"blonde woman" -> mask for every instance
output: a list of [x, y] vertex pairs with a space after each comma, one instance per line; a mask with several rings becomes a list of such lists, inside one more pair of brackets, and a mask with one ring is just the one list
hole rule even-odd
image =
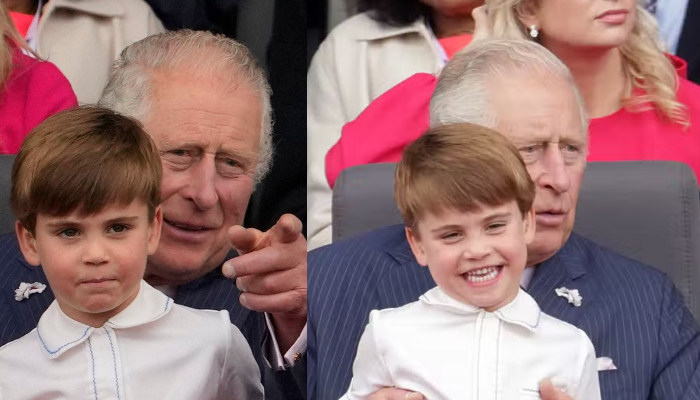
[[0, 1], [0, 72], [0, 154], [16, 154], [28, 132], [49, 116], [57, 112], [77, 105], [77, 100], [69, 82], [55, 66], [49, 62], [38, 60], [15, 28], [4, 5]]
[[[485, 28], [479, 27], [479, 34], [485, 31], [489, 37], [530, 40], [538, 42], [560, 58], [570, 70], [583, 98], [589, 120], [589, 161], [666, 160], [687, 163], [700, 178], [700, 87], [685, 79], [685, 62], [662, 51], [653, 17], [635, 0], [486, 0]], [[437, 81], [436, 77], [419, 73], [383, 95], [378, 105], [372, 104], [354, 121], [344, 128], [341, 140], [330, 150], [326, 159], [327, 177], [331, 185], [341, 170], [354, 165], [398, 160], [387, 156], [399, 154], [396, 150], [416, 139], [428, 127], [428, 102]], [[528, 150], [536, 153], [542, 148], [534, 143]], [[414, 108], [406, 108], [406, 98], [410, 98]], [[392, 113], [390, 104], [396, 104]]]

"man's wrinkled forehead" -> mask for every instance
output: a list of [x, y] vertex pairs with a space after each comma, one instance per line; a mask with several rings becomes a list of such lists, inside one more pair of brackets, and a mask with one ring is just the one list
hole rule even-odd
[[560, 78], [547, 79], [535, 76], [520, 77], [512, 76], [492, 83], [491, 97], [497, 123], [496, 129], [513, 140], [578, 142], [584, 144], [588, 141], [581, 105], [571, 84]]

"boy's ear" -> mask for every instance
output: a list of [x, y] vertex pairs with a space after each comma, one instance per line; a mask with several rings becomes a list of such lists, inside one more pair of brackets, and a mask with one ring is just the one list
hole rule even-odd
[[517, 19], [528, 29], [531, 25], [535, 25], [539, 29], [539, 21], [537, 17], [537, 5], [535, 0], [526, 0], [519, 3], [516, 7], [515, 11]]
[[536, 231], [536, 226], [534, 206], [524, 215], [524, 228], [525, 240], [527, 245], [531, 244], [534, 240], [535, 235]]
[[415, 234], [411, 228], [405, 227], [406, 236], [411, 249], [418, 263], [423, 266], [427, 266], [427, 257], [424, 249], [422, 243], [417, 234]]
[[157, 250], [160, 238], [163, 219], [162, 211], [161, 206], [157, 206], [155, 211], [153, 220], [150, 222], [149, 226], [148, 249], [148, 255], [154, 254]]
[[34, 266], [38, 266], [41, 264], [36, 242], [34, 235], [30, 232], [17, 220], [15, 223], [15, 231], [17, 236], [21, 251], [26, 261], [30, 264]]

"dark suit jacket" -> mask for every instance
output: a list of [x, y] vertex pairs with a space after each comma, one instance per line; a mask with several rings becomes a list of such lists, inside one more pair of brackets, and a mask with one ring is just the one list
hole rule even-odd
[[[573, 233], [562, 249], [550, 259], [537, 266], [528, 291], [536, 300], [544, 312], [577, 326], [587, 333], [594, 345], [597, 356], [611, 357], [618, 370], [599, 372], [603, 400], [679, 399], [700, 399], [700, 338], [697, 324], [669, 278], [661, 272], [605, 249]], [[314, 250], [308, 254], [309, 297], [308, 302], [309, 327], [308, 346], [309, 398], [322, 400], [339, 398], [348, 388], [357, 344], [367, 322], [370, 310], [400, 306], [413, 301], [435, 285], [427, 269], [417, 265], [406, 241], [403, 226], [394, 226]], [[582, 305], [576, 308], [554, 293], [558, 287], [577, 288], [582, 296]]]
[[688, 0], [687, 8], [683, 26], [681, 32], [677, 49], [677, 55], [688, 62], [688, 79], [700, 85], [700, 2], [697, 0]]
[[[233, 282], [222, 275], [219, 268], [202, 278], [180, 287], [174, 300], [179, 304], [200, 309], [228, 310], [232, 321], [241, 331], [249, 343], [260, 368], [265, 390], [265, 398], [284, 400], [305, 398], [306, 386], [306, 359], [301, 360], [289, 371], [277, 372], [268, 367], [263, 357], [263, 346], [268, 334], [263, 313], [254, 312], [242, 307], [238, 301], [239, 291]], [[21, 254], [15, 234], [0, 235], [0, 294], [0, 346], [25, 335], [35, 328], [40, 317], [55, 298], [49, 287], [41, 294], [32, 294], [29, 298], [19, 302], [14, 299], [14, 290], [23, 282], [31, 283], [36, 282], [48, 283], [42, 269], [28, 265]]]

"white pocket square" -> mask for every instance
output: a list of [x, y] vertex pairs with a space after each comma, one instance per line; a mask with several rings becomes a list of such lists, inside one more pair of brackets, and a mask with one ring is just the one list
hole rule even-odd
[[616, 370], [617, 368], [610, 357], [600, 357], [596, 359], [597, 365], [597, 370], [599, 371], [603, 371]]

